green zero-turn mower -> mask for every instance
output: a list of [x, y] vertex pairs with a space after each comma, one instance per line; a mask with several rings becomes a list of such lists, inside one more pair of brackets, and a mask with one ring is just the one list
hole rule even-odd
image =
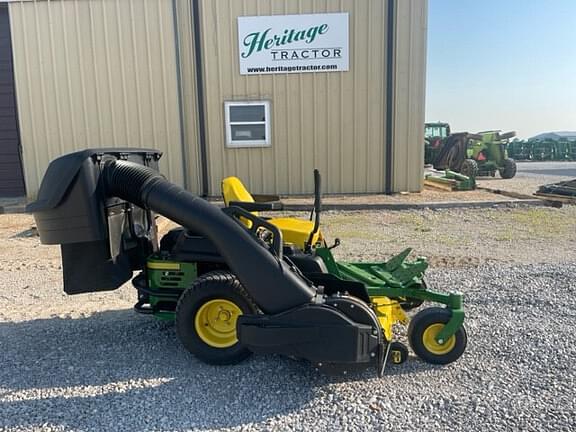
[[[414, 352], [425, 361], [437, 364], [451, 363], [461, 356], [467, 344], [461, 295], [443, 294], [428, 290], [424, 281], [425, 259], [406, 262], [408, 250], [384, 263], [337, 263], [323, 239], [303, 247], [283, 242], [281, 230], [269, 220], [252, 212], [279, 208], [276, 201], [251, 203], [246, 210], [241, 203], [234, 202], [221, 209], [169, 182], [157, 170], [161, 152], [142, 149], [92, 149], [69, 154], [52, 161], [42, 182], [37, 201], [29, 205], [28, 211], [33, 213], [43, 244], [61, 244], [65, 293], [72, 294], [114, 290], [131, 279], [138, 294], [136, 311], [176, 322], [176, 331], [183, 345], [200, 360], [213, 364], [231, 364], [239, 362], [252, 353], [274, 353], [307, 360], [322, 371], [341, 372], [373, 366], [381, 374], [386, 363], [402, 363], [407, 357], [407, 349], [393, 338], [392, 326], [396, 323], [408, 324], [408, 339]], [[183, 226], [158, 239], [155, 214], [162, 215]], [[317, 174], [314, 231], [318, 233], [320, 209], [320, 178]], [[423, 309], [408, 320], [406, 311], [421, 306], [426, 300], [444, 305]]]

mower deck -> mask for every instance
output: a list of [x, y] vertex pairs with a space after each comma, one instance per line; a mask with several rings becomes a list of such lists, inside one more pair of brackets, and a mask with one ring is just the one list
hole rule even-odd
[[409, 248], [385, 262], [379, 263], [345, 263], [336, 261], [328, 248], [316, 248], [316, 254], [321, 256], [332, 274], [344, 280], [359, 282], [365, 285], [381, 324], [389, 340], [391, 340], [391, 326], [397, 322], [405, 324], [409, 321], [404, 312], [420, 305], [425, 301], [431, 301], [445, 305], [452, 313], [449, 321], [436, 337], [437, 341], [446, 340], [456, 333], [463, 323], [465, 316], [462, 306], [462, 295], [454, 293], [445, 294], [428, 290], [424, 281], [424, 273], [428, 266], [426, 259], [421, 257], [411, 262], [406, 260], [413, 249]]

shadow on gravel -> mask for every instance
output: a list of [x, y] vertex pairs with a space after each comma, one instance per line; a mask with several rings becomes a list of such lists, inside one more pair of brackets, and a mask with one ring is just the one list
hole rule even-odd
[[[376, 378], [375, 371], [370, 370], [345, 376], [327, 376], [319, 374], [307, 362], [298, 362], [275, 356], [254, 356], [249, 360], [236, 366], [220, 367], [206, 365], [198, 361], [181, 347], [175, 335], [173, 325], [135, 314], [130, 310], [104, 312], [80, 319], [57, 318], [14, 323], [0, 322], [0, 426], [25, 428], [41, 424], [59, 425], [76, 430], [132, 430], [210, 428], [234, 427], [260, 422], [300, 410], [316, 397], [321, 387], [329, 384]], [[411, 367], [388, 368], [386, 374], [414, 373], [430, 366], [420, 362], [413, 362]]]
[[177, 430], [196, 427], [209, 428], [231, 427], [260, 421], [297, 410], [314, 397], [314, 387], [319, 382], [307, 367], [282, 359], [259, 356], [234, 367], [215, 367], [200, 363], [180, 347], [171, 325], [136, 315], [130, 310], [99, 313], [83, 319], [62, 319], [58, 318], [17, 323], [0, 323], [0, 427], [27, 427], [44, 424], [59, 425], [77, 430], [144, 430], [166, 428]]

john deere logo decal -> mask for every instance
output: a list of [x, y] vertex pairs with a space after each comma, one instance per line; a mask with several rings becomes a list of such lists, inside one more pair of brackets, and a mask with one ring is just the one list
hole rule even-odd
[[238, 26], [240, 62], [240, 74], [284, 73], [342, 71], [348, 70], [348, 13], [340, 14], [324, 14], [254, 17], [238, 17]]

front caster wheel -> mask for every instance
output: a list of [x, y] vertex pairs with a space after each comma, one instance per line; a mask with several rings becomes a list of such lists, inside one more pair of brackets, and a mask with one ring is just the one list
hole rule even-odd
[[452, 316], [449, 310], [441, 308], [429, 308], [421, 311], [412, 318], [408, 330], [408, 336], [410, 345], [415, 354], [423, 360], [429, 363], [436, 364], [447, 364], [456, 361], [463, 353], [467, 344], [467, 335], [463, 326], [459, 328], [457, 332], [442, 344], [438, 343], [435, 338]]
[[237, 318], [243, 314], [256, 314], [258, 310], [236, 277], [232, 273], [221, 271], [215, 271], [199, 277], [180, 297], [176, 311], [176, 328], [178, 336], [184, 346], [199, 359], [210, 364], [232, 364], [240, 362], [250, 355], [250, 351], [239, 343], [236, 331]]

